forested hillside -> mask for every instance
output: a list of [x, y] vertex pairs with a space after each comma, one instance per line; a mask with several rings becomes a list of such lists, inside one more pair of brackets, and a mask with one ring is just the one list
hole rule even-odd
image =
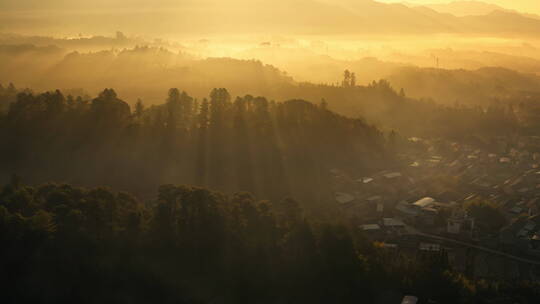
[[113, 89], [107, 89], [90, 101], [80, 97], [65, 96], [59, 91], [34, 95], [28, 92], [20, 93], [0, 121], [0, 158], [4, 180], [12, 173], [16, 173], [33, 182], [64, 181], [81, 185], [108, 185], [131, 191], [143, 196], [162, 183], [181, 183], [205, 186], [229, 192], [248, 191], [264, 198], [296, 197], [314, 204], [328, 201], [329, 195], [328, 171], [335, 167], [345, 167], [357, 174], [371, 172], [392, 161], [392, 155], [386, 152], [386, 139], [379, 130], [358, 119], [346, 118], [328, 110], [325, 103], [318, 106], [300, 99], [277, 103], [261, 97], [245, 96], [233, 100], [226, 89], [213, 89], [208, 99], [197, 100], [175, 88], [170, 90], [165, 104], [146, 107], [139, 101], [133, 109], [117, 95]]
[[[173, 87], [189, 88], [191, 94], [196, 97], [203, 97], [214, 87], [226, 87], [233, 95], [255, 94], [278, 100], [299, 98], [318, 101], [322, 96], [314, 95], [313, 86], [303, 85], [302, 78], [315, 85], [329, 87], [340, 86], [343, 72], [347, 69], [356, 72], [355, 86], [366, 87], [374, 80], [385, 79], [399, 91], [402, 87], [409, 97], [420, 99], [432, 99], [435, 103], [450, 106], [457, 104], [469, 106], [489, 106], [496, 100], [511, 101], [523, 98], [539, 99], [540, 93], [540, 77], [534, 74], [540, 64], [532, 59], [507, 56], [504, 60], [488, 59], [496, 55], [484, 54], [464, 55], [456, 51], [441, 50], [433, 52], [439, 56], [473, 62], [478, 57], [487, 61], [470, 65], [477, 66], [495, 66], [469, 70], [413, 67], [403, 63], [382, 61], [371, 57], [360, 60], [338, 60], [300, 49], [265, 46], [236, 54], [245, 60], [229, 58], [201, 58], [184, 51], [171, 51], [165, 48], [149, 46], [120, 49], [107, 49], [94, 52], [72, 51], [54, 46], [37, 46], [29, 44], [0, 44], [0, 83], [12, 83], [40, 91], [53, 90], [59, 88], [63, 90], [84, 89], [89, 94], [97, 94], [105, 87], [113, 87], [127, 101], [134, 104], [138, 97], [152, 104], [161, 103], [167, 89]], [[512, 70], [496, 66], [509, 66], [516, 69]], [[523, 67], [531, 68], [529, 73], [518, 72], [529, 69]], [[259, 58], [269, 65], [251, 58]], [[517, 65], [504, 64], [508, 61]], [[199, 47], [205, 46], [201, 41]]]
[[519, 127], [518, 117], [528, 111], [523, 108], [520, 113], [518, 102], [513, 100], [506, 102], [494, 100], [488, 105], [482, 106], [466, 104], [440, 105], [432, 99], [416, 99], [409, 97], [406, 90], [393, 88], [391, 83], [385, 80], [379, 80], [366, 86], [350, 85], [341, 86], [318, 85], [307, 83], [289, 87], [281, 92], [280, 98], [289, 98], [295, 95], [307, 100], [322, 98], [328, 103], [329, 109], [350, 117], [361, 118], [387, 132], [398, 131], [402, 136], [445, 137], [462, 138], [473, 135], [483, 136], [497, 134], [507, 134]]
[[386, 78], [398, 88], [406, 88], [408, 93], [414, 98], [431, 98], [439, 103], [449, 105], [455, 104], [488, 106], [496, 100], [509, 102], [521, 99], [537, 99], [540, 95], [540, 77], [534, 74], [526, 74], [503, 68], [491, 67], [472, 70], [423, 69], [410, 67], [401, 69]]
[[161, 103], [166, 94], [167, 89], [173, 87], [189, 87], [194, 96], [206, 96], [211, 89], [217, 87], [226, 87], [237, 95], [244, 95], [251, 91], [258, 95], [268, 96], [281, 87], [292, 83], [293, 79], [274, 67], [254, 60], [242, 60], [227, 58], [213, 58], [199, 59], [182, 52], [172, 52], [163, 48], [147, 47], [140, 47], [118, 50], [103, 50], [95, 52], [72, 52], [56, 47], [41, 47], [30, 45], [2, 45], [0, 49], [0, 82], [5, 83], [13, 82], [19, 85], [41, 91], [60, 89], [83, 89], [90, 94], [96, 94], [106, 87], [113, 87], [128, 100], [134, 102], [139, 96], [154, 104]]
[[365, 240], [356, 229], [343, 224], [335, 225], [318, 224], [310, 220], [294, 200], [258, 201], [246, 192], [228, 196], [201, 188], [167, 185], [161, 186], [156, 197], [146, 204], [123, 192], [114, 192], [105, 188], [85, 189], [63, 184], [45, 184], [34, 187], [24, 186], [16, 176], [0, 190], [0, 240], [2, 244], [0, 256], [1, 281], [4, 291], [2, 303], [90, 303], [105, 302], [128, 303], [276, 303], [280, 302], [315, 303], [398, 303], [405, 294], [414, 294], [437, 303], [509, 303], [534, 303], [539, 296], [540, 285], [525, 282], [495, 283], [470, 281], [450, 270], [445, 253], [425, 253], [412, 258], [380, 248]]

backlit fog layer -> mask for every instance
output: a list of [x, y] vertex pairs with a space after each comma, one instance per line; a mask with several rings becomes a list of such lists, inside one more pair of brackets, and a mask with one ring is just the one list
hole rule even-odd
[[11, 82], [40, 91], [59, 88], [93, 95], [105, 87], [113, 87], [132, 104], [138, 97], [149, 103], [160, 103], [167, 88], [179, 86], [189, 90], [198, 97], [203, 96], [213, 87], [228, 87], [234, 94], [264, 94], [276, 98], [296, 97], [273, 94], [278, 86], [304, 82], [327, 84], [340, 83], [345, 68], [355, 72], [358, 84], [366, 84], [382, 78], [388, 79], [395, 88], [403, 88], [414, 98], [433, 98], [442, 103], [464, 102], [459, 96], [439, 93], [435, 85], [422, 83], [422, 74], [430, 73], [430, 68], [439, 68], [437, 74], [446, 70], [462, 83], [479, 78], [473, 71], [487, 67], [512, 69], [511, 82], [508, 74], [495, 76], [490, 72], [490, 86], [500, 82], [517, 83], [516, 79], [526, 78], [535, 84], [540, 68], [540, 17], [536, 15], [534, 2], [524, 10], [524, 1], [502, 7], [490, 2], [478, 2], [391, 4], [367, 0], [350, 0], [328, 1], [301, 0], [167, 1], [156, 2], [138, 1], [5, 1], [0, 2], [0, 83]]

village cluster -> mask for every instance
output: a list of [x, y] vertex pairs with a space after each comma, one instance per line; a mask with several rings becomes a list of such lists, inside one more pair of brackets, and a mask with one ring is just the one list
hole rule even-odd
[[[387, 248], [410, 254], [444, 251], [453, 267], [479, 278], [518, 278], [539, 279], [540, 272], [540, 153], [532, 151], [540, 151], [540, 137], [520, 137], [516, 138], [500, 138], [487, 143], [479, 141], [475, 142], [459, 143], [443, 140], [427, 140], [419, 138], [410, 138], [408, 148], [400, 156], [402, 165], [391, 171], [385, 171], [367, 176], [352, 176], [344, 170], [331, 169], [335, 200], [342, 211], [365, 236]], [[475, 202], [486, 202], [497, 207], [504, 221], [504, 226], [493, 228], [471, 215], [466, 206]]]

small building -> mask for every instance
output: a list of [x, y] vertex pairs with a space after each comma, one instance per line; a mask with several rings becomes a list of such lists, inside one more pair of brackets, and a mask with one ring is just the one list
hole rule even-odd
[[447, 221], [447, 233], [454, 234], [460, 234], [462, 229], [463, 221], [462, 219], [450, 218]]
[[423, 208], [429, 207], [435, 203], [435, 201], [433, 198], [429, 197], [426, 197], [419, 200], [412, 204], [412, 205], [417, 207], [418, 208], [422, 209]]
[[535, 222], [531, 220], [526, 223], [526, 225], [522, 228], [528, 231], [533, 231], [536, 227], [537, 226], [536, 222]]
[[425, 207], [427, 208], [422, 208], [419, 217], [418, 216], [418, 221], [426, 225], [434, 225], [439, 211], [437, 209], [429, 207]]
[[370, 239], [375, 240], [383, 240], [385, 239], [386, 231], [378, 224], [364, 224], [359, 226], [359, 228], [362, 232], [364, 236]]
[[419, 210], [411, 205], [404, 201], [402, 201], [397, 204], [395, 208], [398, 211], [402, 213], [402, 215], [409, 217], [415, 217], [419, 214]]
[[352, 202], [356, 199], [353, 195], [346, 193], [342, 192], [339, 192], [335, 193], [335, 198], [338, 203], [342, 204], [342, 205], [351, 203]]
[[382, 196], [376, 195], [374, 196], [369, 197], [365, 200], [367, 201], [370, 202], [376, 202], [381, 200], [382, 198]]
[[383, 224], [385, 227], [396, 228], [404, 228], [405, 226], [405, 224], [401, 220], [393, 218], [384, 218], [383, 220]]
[[527, 230], [523, 229], [522, 229], [515, 235], [519, 238], [526, 238], [528, 236], [529, 232]]
[[471, 232], [474, 228], [474, 219], [468, 216], [467, 212], [463, 210], [454, 210], [452, 216], [447, 219], [447, 227], [446, 232], [450, 234], [461, 234], [465, 230]]
[[440, 244], [432, 243], [420, 243], [419, 248], [420, 251], [437, 252], [438, 252], [441, 250], [441, 246]]
[[511, 159], [507, 157], [501, 157], [499, 160], [500, 163], [511, 163]]
[[518, 208], [517, 206], [512, 208], [511, 207], [510, 212], [516, 214], [520, 214], [523, 210], [523, 208], [519, 207]]
[[417, 304], [418, 302], [418, 298], [414, 296], [405, 296], [402, 301], [401, 304]]
[[374, 179], [370, 177], [365, 177], [363, 178], [362, 178], [358, 180], [357, 181], [364, 184], [368, 184], [374, 181]]
[[529, 246], [530, 246], [529, 250], [528, 251], [529, 254], [537, 256], [540, 256], [540, 234], [537, 234], [532, 237], [531, 237]]
[[384, 174], [384, 177], [388, 179], [395, 179], [403, 176], [402, 175], [400, 172], [394, 172], [390, 173]]
[[383, 243], [380, 245], [384, 248], [389, 249], [395, 249], [399, 248], [398, 244], [390, 243]]
[[364, 231], [377, 231], [381, 229], [380, 225], [376, 224], [364, 224], [366, 225], [361, 225], [361, 229]]

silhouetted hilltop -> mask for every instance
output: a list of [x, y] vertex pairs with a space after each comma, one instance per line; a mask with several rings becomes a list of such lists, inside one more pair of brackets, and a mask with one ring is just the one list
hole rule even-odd
[[164, 97], [162, 93], [169, 88], [178, 86], [188, 88], [197, 96], [203, 96], [213, 87], [228, 87], [233, 92], [240, 94], [254, 93], [260, 95], [269, 95], [277, 87], [290, 84], [294, 81], [283, 72], [272, 66], [263, 64], [259, 61], [224, 58], [197, 59], [183, 53], [174, 53], [162, 48], [140, 47], [118, 51], [110, 50], [89, 53], [71, 52], [64, 56], [65, 51], [55, 48], [27, 46], [4, 46], [0, 50], [0, 82], [5, 83], [13, 82], [24, 87], [30, 87], [37, 90], [48, 90], [56, 88], [83, 88], [94, 94], [105, 87], [114, 86], [123, 96], [132, 101], [141, 96], [150, 103], [156, 103]]
[[495, 100], [510, 100], [536, 96], [540, 95], [540, 77], [532, 74], [525, 74], [502, 68], [487, 67], [476, 70], [451, 70], [427, 68], [409, 68], [403, 68], [389, 76], [388, 80], [397, 88], [405, 88], [409, 96], [417, 98], [431, 98], [440, 103], [451, 105], [456, 103], [467, 105], [488, 105]]

